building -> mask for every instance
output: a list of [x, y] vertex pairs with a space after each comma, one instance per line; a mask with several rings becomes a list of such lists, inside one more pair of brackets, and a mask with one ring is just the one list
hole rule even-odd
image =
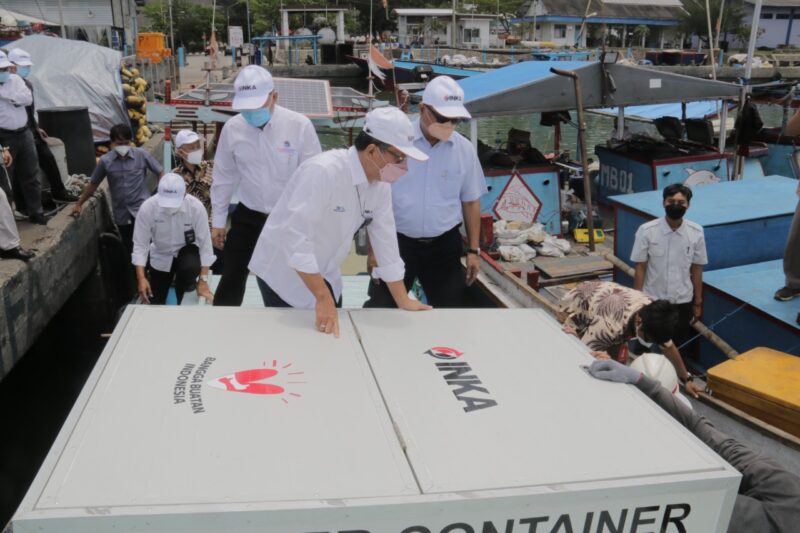
[[[398, 34], [398, 43], [406, 45], [432, 46], [437, 44], [448, 45], [452, 43], [451, 32], [453, 9], [446, 9], [398, 8], [391, 12], [397, 16]], [[456, 46], [462, 46], [480, 48], [487, 48], [502, 45], [497, 39], [494, 29], [498, 16], [493, 14], [461, 13], [456, 13], [457, 34]]]
[[[790, 46], [800, 47], [800, 0], [763, 0], [759, 24], [759, 35], [756, 42], [756, 47], [769, 47], [774, 48]], [[744, 9], [746, 14], [744, 21], [746, 25], [751, 26], [753, 16], [755, 0], [746, 0]], [[746, 47], [748, 43], [736, 41], [737, 46]]]
[[680, 0], [526, 0], [522, 5], [514, 22], [519, 23], [522, 33], [521, 37], [527, 40], [551, 42], [564, 46], [592, 47], [601, 45], [603, 28], [606, 27], [609, 35], [608, 45], [615, 46], [679, 47], [680, 41], [676, 27], [683, 8]]
[[138, 30], [136, 20], [136, 1], [130, 0], [2, 0], [3, 7], [20, 15], [46, 21], [51, 26], [58, 28], [63, 25], [68, 38], [83, 40], [120, 50], [125, 55], [133, 51]]

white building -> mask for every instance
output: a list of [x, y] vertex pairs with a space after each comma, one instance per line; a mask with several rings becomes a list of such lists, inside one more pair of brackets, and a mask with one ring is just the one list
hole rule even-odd
[[638, 46], [659, 47], [673, 45], [677, 38], [676, 28], [679, 16], [683, 9], [680, 0], [595, 0], [591, 2], [587, 14], [587, 0], [526, 0], [521, 6], [515, 23], [521, 23], [522, 37], [527, 40], [552, 42], [562, 46], [592, 47], [600, 44], [601, 33], [604, 26], [608, 29], [611, 46]]
[[[437, 44], [445, 46], [451, 44], [452, 9], [433, 9], [400, 8], [392, 10], [397, 17], [399, 43], [405, 45], [431, 46]], [[486, 48], [500, 45], [492, 31], [492, 22], [497, 19], [497, 15], [489, 14], [463, 13], [456, 13], [457, 37], [456, 45], [480, 48]]]
[[[757, 40], [757, 47], [765, 46], [774, 48], [793, 45], [800, 48], [800, 0], [763, 0], [759, 26], [762, 31]], [[745, 7], [746, 14], [744, 23], [750, 26], [752, 22], [755, 0], [746, 0]], [[737, 42], [737, 46], [746, 47], [747, 43]]]

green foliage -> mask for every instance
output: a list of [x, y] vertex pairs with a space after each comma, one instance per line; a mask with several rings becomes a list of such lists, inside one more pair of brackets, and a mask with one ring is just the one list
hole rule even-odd
[[[687, 35], [697, 35], [704, 43], [708, 44], [708, 26], [705, 0], [682, 0], [685, 11], [679, 21], [679, 31]], [[744, 15], [743, 6], [743, 0], [726, 0], [724, 7], [721, 28], [721, 34], [734, 33], [741, 27]], [[719, 16], [722, 0], [709, 0], [709, 10], [711, 17], [712, 28], [716, 35], [716, 23]]]
[[[189, 51], [200, 51], [203, 47], [203, 34], [210, 39], [213, 10], [209, 7], [195, 4], [189, 0], [172, 0], [172, 9], [173, 28], [176, 47], [183, 46]], [[147, 31], [163, 32], [169, 37], [169, 15], [168, 2], [163, 0], [145, 5], [143, 11], [150, 23], [142, 30]], [[219, 17], [219, 9], [215, 24], [218, 40], [225, 40], [224, 28], [225, 24], [224, 17]]]

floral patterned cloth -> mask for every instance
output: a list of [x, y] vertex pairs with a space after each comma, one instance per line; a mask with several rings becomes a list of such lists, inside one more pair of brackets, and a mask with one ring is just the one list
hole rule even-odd
[[630, 322], [633, 315], [652, 300], [641, 292], [612, 282], [588, 281], [580, 284], [565, 295], [560, 302], [560, 315], [565, 318], [565, 325], [574, 328], [579, 339], [592, 350], [605, 351], [617, 359], [626, 359], [627, 351], [622, 349], [635, 334]]
[[205, 208], [209, 218], [209, 225], [211, 220], [211, 207], [210, 190], [213, 179], [213, 161], [203, 161], [198, 165], [196, 165], [193, 172], [187, 168], [182, 164], [171, 171], [182, 175], [186, 184], [186, 193], [196, 198], [201, 201]]

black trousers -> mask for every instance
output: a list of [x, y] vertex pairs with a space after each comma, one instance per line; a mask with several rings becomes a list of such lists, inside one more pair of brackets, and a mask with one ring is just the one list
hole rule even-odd
[[[446, 308], [463, 307], [466, 288], [466, 275], [461, 260], [464, 249], [458, 226], [433, 239], [414, 239], [398, 233], [399, 253], [405, 264], [405, 273], [404, 282], [406, 290], [410, 290], [416, 277], [418, 278], [430, 305], [436, 308], [441, 307]], [[397, 307], [387, 285], [382, 281], [371, 283], [368, 292], [370, 299], [364, 304], [364, 308]]]
[[62, 178], [56, 160], [45, 139], [35, 134], [35, 144], [38, 157], [38, 164], [45, 176], [49, 185], [51, 194], [55, 199], [65, 199], [67, 191], [63, 183]]
[[150, 283], [153, 296], [150, 303], [161, 305], [165, 304], [170, 285], [174, 282], [178, 305], [182, 302], [184, 293], [194, 289], [201, 269], [201, 264], [198, 247], [194, 245], [187, 245], [180, 249], [176, 258], [174, 257], [170, 272], [164, 272], [148, 266]]
[[18, 210], [26, 211], [28, 215], [41, 214], [43, 211], [41, 197], [41, 185], [38, 179], [39, 163], [33, 135], [30, 128], [26, 127], [22, 129], [12, 131], [0, 129], [0, 145], [8, 148], [13, 159], [11, 166], [8, 170], [13, 190], [8, 190], [5, 180], [0, 180], [8, 198], [13, 198]]
[[[262, 296], [262, 298], [265, 307], [271, 307], [290, 308], [292, 306], [286, 302], [264, 281], [260, 278], [257, 278], [257, 283]], [[332, 286], [325, 279], [325, 283], [335, 301], [335, 305], [338, 309], [342, 307], [342, 296], [336, 301]]]
[[231, 227], [226, 240], [224, 250], [224, 262], [222, 276], [216, 291], [213, 305], [218, 306], [240, 306], [243, 301], [251, 257], [268, 215], [248, 208], [240, 202], [231, 217]]
[[127, 251], [129, 255], [132, 254], [133, 245], [132, 241], [135, 223], [135, 218], [128, 224], [118, 224], [117, 226], [120, 234], [121, 240]]

